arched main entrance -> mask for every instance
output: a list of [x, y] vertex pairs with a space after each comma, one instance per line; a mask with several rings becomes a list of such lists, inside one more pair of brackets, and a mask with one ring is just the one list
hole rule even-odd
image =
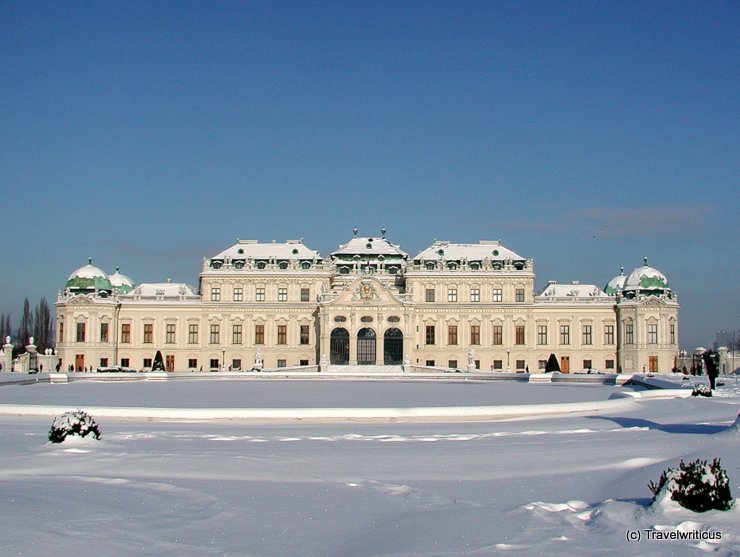
[[345, 328], [335, 328], [330, 335], [330, 363], [334, 365], [347, 365], [349, 361], [350, 338], [349, 333]]
[[357, 361], [358, 365], [374, 365], [376, 362], [376, 334], [374, 330], [370, 328], [362, 328], [357, 335]]
[[403, 334], [401, 330], [397, 328], [389, 328], [384, 335], [384, 365], [398, 365], [403, 363]]

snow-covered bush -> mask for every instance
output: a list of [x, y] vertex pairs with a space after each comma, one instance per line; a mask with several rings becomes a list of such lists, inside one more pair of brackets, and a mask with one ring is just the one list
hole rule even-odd
[[710, 387], [704, 384], [698, 384], [694, 386], [692, 392], [692, 396], [701, 396], [710, 397], [712, 396], [712, 392]]
[[100, 439], [101, 435], [99, 427], [92, 417], [84, 411], [79, 410], [66, 412], [55, 418], [50, 429], [48, 437], [50, 442], [55, 443], [61, 443], [69, 436], [73, 436], [86, 437], [90, 435], [95, 439]]
[[667, 496], [684, 508], [697, 512], [704, 512], [710, 510], [728, 510], [733, 506], [734, 500], [732, 496], [726, 471], [721, 468], [720, 459], [715, 458], [710, 466], [706, 460], [699, 459], [687, 465], [681, 460], [678, 469], [670, 468], [663, 471], [656, 485], [651, 481], [648, 485], [654, 496], [654, 502]]

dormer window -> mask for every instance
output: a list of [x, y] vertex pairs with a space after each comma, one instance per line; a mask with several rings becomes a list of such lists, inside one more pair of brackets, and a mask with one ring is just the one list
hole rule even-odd
[[281, 261], [278, 265], [279, 269], [280, 269], [284, 270], [288, 268], [288, 263], [285, 261]]
[[256, 264], [256, 268], [259, 269], [265, 269], [266, 267], [266, 263], [263, 261], [258, 261]]

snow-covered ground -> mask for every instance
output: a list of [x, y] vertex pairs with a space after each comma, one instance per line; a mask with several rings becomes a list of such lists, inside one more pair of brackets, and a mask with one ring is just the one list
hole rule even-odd
[[[740, 495], [740, 435], [733, 423], [740, 407], [740, 386], [730, 377], [713, 398], [626, 399], [626, 404], [579, 412], [559, 411], [543, 417], [482, 421], [290, 421], [276, 422], [99, 418], [102, 441], [78, 440], [57, 445], [47, 444], [50, 417], [0, 415], [0, 537], [3, 555], [47, 556], [98, 555], [362, 556], [381, 555], [575, 555], [605, 552], [614, 555], [740, 555], [740, 500], [732, 511], [697, 514], [669, 504], [652, 506], [648, 483], [681, 460], [722, 458], [735, 498]], [[0, 404], [87, 407], [155, 406], [163, 408], [258, 407], [286, 408], [409, 407], [598, 403], [627, 388], [592, 385], [530, 385], [513, 382], [480, 383], [247, 381], [42, 384], [0, 387]]]

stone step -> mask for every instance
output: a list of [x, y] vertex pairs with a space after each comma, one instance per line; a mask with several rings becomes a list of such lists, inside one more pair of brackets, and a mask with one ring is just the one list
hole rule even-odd
[[329, 365], [327, 371], [331, 373], [376, 373], [399, 374], [403, 373], [403, 369], [401, 365], [394, 365], [390, 366], [382, 365]]

